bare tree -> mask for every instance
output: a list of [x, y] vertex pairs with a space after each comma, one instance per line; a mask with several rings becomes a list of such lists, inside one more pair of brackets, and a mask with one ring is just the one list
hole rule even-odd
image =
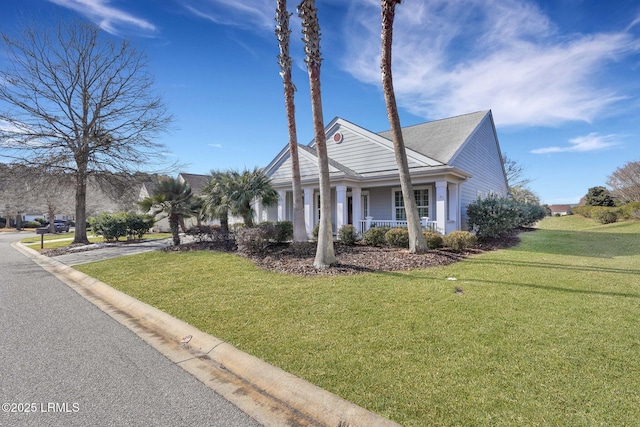
[[336, 263], [331, 216], [331, 193], [328, 158], [322, 106], [320, 82], [320, 67], [321, 63], [320, 44], [320, 29], [317, 17], [317, 10], [314, 4], [314, 0], [303, 0], [298, 7], [298, 13], [302, 21], [302, 30], [305, 47], [305, 61], [308, 71], [314, 128], [315, 147], [318, 159], [320, 199], [320, 217], [318, 241], [314, 265], [318, 269], [327, 268]]
[[502, 160], [504, 168], [508, 186], [510, 188], [526, 188], [530, 184], [532, 180], [524, 177], [524, 167], [516, 162], [516, 161], [508, 157], [506, 153], [502, 153]]
[[290, 38], [289, 19], [291, 14], [287, 12], [286, 0], [277, 0], [276, 17], [276, 33], [279, 43], [280, 54], [278, 58], [281, 69], [280, 74], [283, 80], [289, 139], [289, 150], [291, 162], [292, 178], [293, 204], [293, 219], [294, 233], [293, 238], [294, 242], [302, 242], [308, 240], [305, 224], [303, 197], [300, 172], [295, 114], [295, 109], [294, 96], [296, 89], [292, 79], [292, 60], [289, 54]]
[[153, 77], [148, 73], [145, 55], [135, 49], [129, 40], [111, 40], [93, 24], [77, 21], [59, 23], [51, 29], [37, 25], [27, 26], [19, 39], [2, 34], [8, 55], [7, 67], [0, 71], [0, 102], [10, 107], [5, 111], [0, 111], [0, 146], [6, 150], [4, 156], [28, 165], [70, 173], [74, 176], [76, 230], [74, 243], [88, 243], [86, 231], [86, 201], [88, 176], [95, 174], [104, 177], [110, 175], [101, 172], [129, 172], [161, 161], [161, 145], [154, 141], [159, 132], [164, 131], [171, 120], [161, 99], [153, 93]]
[[24, 177], [25, 181], [29, 181], [33, 183], [32, 197], [35, 199], [31, 206], [36, 206], [46, 214], [48, 219], [51, 234], [55, 232], [54, 220], [56, 215], [60, 213], [68, 213], [73, 204], [72, 198], [69, 193], [73, 188], [73, 183], [72, 176], [58, 172], [45, 171], [40, 169], [34, 171], [32, 167], [29, 175]]
[[422, 232], [422, 228], [411, 180], [406, 153], [394, 91], [391, 65], [392, 61], [392, 47], [393, 25], [395, 14], [395, 8], [402, 0], [382, 0], [382, 31], [381, 35], [382, 41], [381, 69], [384, 94], [396, 160], [398, 167], [402, 193], [407, 220], [409, 236], [409, 253], [416, 253], [426, 252], [428, 248], [425, 237]]
[[45, 213], [47, 209], [47, 199], [51, 194], [51, 197], [55, 197], [54, 193], [58, 191], [56, 184], [59, 177], [51, 174], [46, 171], [25, 166], [21, 164], [8, 164], [2, 163], [0, 169], [0, 181], [2, 185], [0, 189], [0, 206], [4, 210], [6, 215], [14, 218], [16, 226], [19, 229], [23, 213]]
[[634, 162], [628, 162], [622, 167], [617, 168], [608, 178], [606, 183], [612, 190], [612, 195], [623, 203], [640, 202], [640, 164], [639, 160]]

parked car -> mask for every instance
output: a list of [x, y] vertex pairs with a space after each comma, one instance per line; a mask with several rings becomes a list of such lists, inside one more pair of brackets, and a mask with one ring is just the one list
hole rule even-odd
[[56, 233], [61, 232], [69, 232], [70, 228], [70, 226], [69, 221], [63, 220], [54, 220], [54, 229]]

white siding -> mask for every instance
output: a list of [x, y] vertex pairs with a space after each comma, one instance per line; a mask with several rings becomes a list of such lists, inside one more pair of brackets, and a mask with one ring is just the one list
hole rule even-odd
[[[274, 182], [283, 181], [290, 183], [292, 179], [291, 166], [291, 160], [289, 155], [286, 160], [278, 167], [270, 177]], [[318, 168], [317, 164], [301, 153], [299, 155], [299, 162], [301, 178], [308, 177], [318, 177]]]
[[378, 187], [376, 188], [368, 188], [369, 194], [369, 215], [375, 219], [384, 220], [388, 220], [392, 219], [393, 204], [392, 193], [392, 187]]
[[[360, 174], [392, 170], [397, 170], [397, 166], [394, 153], [392, 148], [385, 147], [343, 127], [339, 127], [339, 131], [343, 134], [343, 140], [339, 143], [334, 142], [332, 133], [327, 141], [327, 151], [329, 157], [350, 169], [356, 171]], [[424, 166], [409, 158], [409, 166], [413, 167]]]
[[466, 229], [466, 207], [480, 196], [485, 197], [492, 193], [506, 195], [508, 191], [501, 161], [501, 155], [489, 116], [487, 116], [465, 144], [450, 164], [474, 175], [461, 185], [461, 199], [462, 229]]

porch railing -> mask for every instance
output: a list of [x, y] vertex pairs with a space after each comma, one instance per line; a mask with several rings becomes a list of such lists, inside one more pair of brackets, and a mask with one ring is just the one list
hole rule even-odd
[[[371, 217], [367, 217], [365, 220], [360, 221], [360, 233], [364, 233], [369, 229], [373, 227], [387, 227], [391, 228], [400, 227], [407, 228], [407, 220], [381, 220], [375, 219]], [[440, 234], [444, 234], [444, 230], [441, 230], [438, 226], [436, 221], [429, 221], [429, 219], [424, 216], [421, 220], [422, 226], [424, 231], [429, 231]]]

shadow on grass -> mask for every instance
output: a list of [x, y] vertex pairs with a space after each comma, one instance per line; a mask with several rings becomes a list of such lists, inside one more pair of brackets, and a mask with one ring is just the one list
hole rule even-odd
[[538, 230], [533, 238], [526, 244], [522, 244], [509, 249], [516, 251], [525, 251], [552, 254], [604, 258], [612, 258], [622, 256], [633, 256], [640, 255], [640, 236], [636, 233], [623, 233], [583, 231], [551, 230]]
[[552, 269], [556, 269], [565, 271], [568, 270], [588, 273], [589, 272], [607, 273], [618, 274], [640, 275], [640, 269], [625, 269], [599, 266], [597, 267], [572, 265], [557, 263], [534, 262], [494, 259], [490, 259], [468, 258], [465, 262], [477, 264], [492, 265], [501, 265], [517, 267]]
[[[520, 287], [541, 290], [545, 290], [568, 293], [588, 295], [631, 298], [640, 298], [640, 294], [635, 293], [623, 292], [604, 291], [570, 288], [551, 285], [546, 285], [527, 283], [518, 283], [502, 281], [491, 281], [491, 284]], [[486, 283], [486, 280], [480, 280], [464, 278], [463, 281], [467, 283], [470, 282]]]
[[[600, 291], [597, 290], [573, 288], [533, 283], [518, 283], [510, 281], [499, 280], [477, 279], [465, 277], [457, 277], [456, 281], [452, 282], [452, 290], [455, 284], [457, 288], [462, 284], [476, 283], [480, 285], [484, 284], [499, 285], [510, 287], [519, 287], [533, 289], [578, 294], [616, 297], [633, 298], [640, 299], [640, 294], [636, 293], [628, 292]], [[439, 283], [447, 280], [440, 277], [435, 277], [426, 273], [412, 272], [414, 273], [404, 274], [395, 272], [386, 272], [382, 273], [378, 272], [380, 275], [389, 276], [400, 279], [404, 278], [412, 280], [419, 279], [435, 283]], [[636, 274], [640, 274], [640, 270], [633, 273], [629, 271], [622, 271], [625, 273]], [[566, 269], [566, 267], [560, 267]]]

